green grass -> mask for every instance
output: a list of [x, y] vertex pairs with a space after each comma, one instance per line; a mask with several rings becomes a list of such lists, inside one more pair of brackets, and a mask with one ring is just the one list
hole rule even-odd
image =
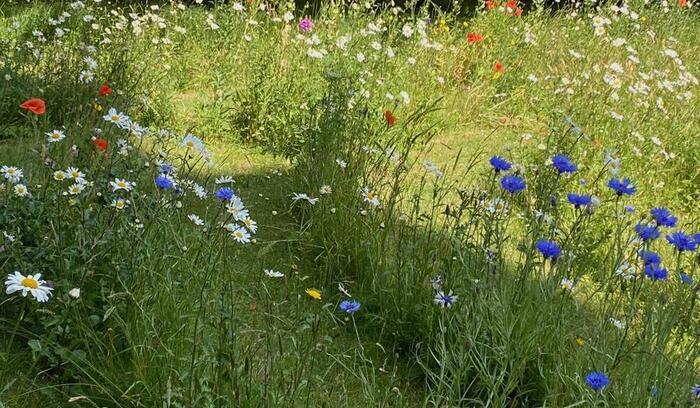
[[[315, 15], [312, 34], [301, 35], [295, 24], [278, 21], [290, 6], [242, 14], [231, 6], [146, 9], [108, 5], [71, 11], [65, 38], [40, 44], [31, 30], [54, 31], [47, 20], [65, 7], [9, 3], [0, 10], [0, 74], [11, 76], [0, 91], [0, 164], [21, 166], [36, 197], [26, 206], [4, 185], [2, 228], [21, 237], [0, 256], [4, 272], [37, 270], [57, 282], [52, 301], [40, 309], [9, 296], [0, 299], [0, 331], [9, 343], [0, 358], [0, 406], [72, 406], [667, 406], [686, 403], [690, 386], [698, 382], [697, 255], [675, 256], [668, 246], [654, 244], [670, 274], [666, 287], [641, 278], [628, 282], [612, 276], [622, 259], [638, 262], [631, 227], [653, 206], [668, 206], [679, 218], [679, 229], [697, 233], [700, 168], [697, 103], [700, 43], [695, 11], [630, 4], [639, 17], [605, 8], [599, 12], [612, 20], [603, 36], [593, 35], [593, 9], [515, 16], [495, 11], [467, 19], [451, 13], [431, 15], [425, 38], [442, 46], [439, 50], [421, 45], [418, 25], [428, 14], [324, 7]], [[233, 176], [233, 187], [259, 226], [253, 244], [239, 245], [220, 238], [221, 207], [214, 199], [174, 198], [152, 186], [161, 149], [178, 168], [178, 176], [207, 186], [213, 195], [215, 177]], [[60, 165], [87, 168], [96, 185], [77, 204], [42, 193], [38, 184], [54, 185], [39, 146], [42, 133], [65, 125], [68, 138], [48, 153]], [[100, 117], [112, 105], [152, 129], [171, 128], [177, 138], [151, 138], [145, 143], [104, 123]], [[486, 160], [497, 153], [516, 163], [529, 185], [525, 193], [513, 198], [501, 192]], [[605, 187], [604, 153], [609, 149], [622, 161], [622, 173], [640, 186], [636, 196], [617, 201]], [[109, 215], [112, 192], [102, 187], [116, 176], [138, 181], [131, 212], [121, 218]], [[214, 167], [196, 166], [177, 144], [186, 132], [201, 136], [213, 156]], [[591, 216], [564, 204], [568, 191], [593, 193], [604, 202]], [[554, 153], [567, 152], [580, 167], [574, 178], [555, 177], [546, 163]], [[540, 260], [533, 244], [541, 237], [558, 241], [567, 253], [554, 265]], [[26, 97], [44, 97], [48, 113], [33, 127], [17, 107]], [[453, 308], [438, 309], [430, 279], [438, 274], [459, 299]], [[84, 68], [85, 44], [97, 45], [94, 83], [77, 81]], [[612, 384], [601, 393], [587, 389], [582, 376], [593, 370], [607, 372]], [[98, 125], [110, 141], [111, 157], [103, 162], [88, 140]], [[363, 305], [352, 317], [337, 310], [346, 297], [339, 284]], [[376, 209], [361, 200], [364, 186], [379, 194], [381, 203]], [[116, 152], [117, 138], [126, 138], [135, 148], [122, 159]], [[507, 201], [508, 213], [484, 209], [495, 197]], [[423, 168], [424, 159], [434, 162], [445, 175], [438, 179]], [[66, 294], [79, 278], [84, 292], [76, 302]], [[192, 225], [186, 215], [195, 213], [207, 221], [207, 231]], [[295, 192], [320, 198], [316, 205], [291, 200]], [[98, 99], [95, 88], [108, 82], [116, 93]], [[697, 279], [691, 288], [677, 282], [681, 270]], [[622, 204], [637, 206], [637, 214], [617, 217]], [[565, 276], [575, 282], [573, 294], [558, 287]], [[484, 41], [469, 45], [466, 32], [483, 33]], [[619, 91], [603, 80], [618, 69]], [[25, 41], [33, 41], [45, 53], [37, 60]], [[393, 110], [397, 126], [386, 126], [383, 112]], [[285, 273], [282, 279], [267, 278], [265, 268]], [[323, 299], [315, 301], [304, 291], [318, 288]], [[309, 49], [329, 52], [323, 59], [309, 57]], [[92, 14], [100, 26], [94, 29], [81, 18]], [[136, 34], [129, 11], [142, 17]], [[401, 153], [396, 161], [386, 160], [385, 149]], [[345, 52], [335, 41], [351, 33]], [[493, 74], [496, 60], [506, 65], [504, 74]], [[616, 330], [610, 319], [625, 320], [627, 328]], [[406, 22], [413, 28], [409, 39], [401, 33]], [[540, 210], [552, 216], [552, 224], [543, 223]], [[73, 157], [67, 148], [73, 143], [80, 149]], [[331, 194], [321, 194], [321, 185], [333, 187]], [[651, 396], [652, 385], [661, 390], [658, 399]], [[373, 25], [387, 28], [367, 36]], [[209, 13], [220, 27], [211, 30]]]

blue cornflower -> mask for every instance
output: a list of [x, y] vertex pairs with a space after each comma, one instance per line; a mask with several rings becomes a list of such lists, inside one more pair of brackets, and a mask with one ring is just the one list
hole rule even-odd
[[660, 236], [660, 232], [657, 226], [649, 224], [638, 223], [635, 227], [635, 230], [639, 236], [642, 240], [647, 241], [656, 239]]
[[552, 162], [553, 166], [557, 169], [559, 173], [572, 173], [576, 171], [578, 167], [572, 162], [571, 162], [568, 156], [562, 154], [558, 154], [552, 157]]
[[655, 252], [646, 250], [642, 250], [639, 254], [645, 266], [646, 265], [650, 265], [655, 264], [657, 265], [661, 263], [661, 258], [659, 254]]
[[347, 301], [349, 300], [345, 300], [340, 303], [339, 308], [340, 310], [345, 312], [349, 314], [353, 314], [359, 310], [361, 306], [360, 302], [353, 300]]
[[555, 259], [560, 256], [561, 250], [559, 246], [555, 242], [541, 239], [543, 240], [537, 240], [536, 247], [546, 260], [546, 258], [550, 258]]
[[682, 271], [679, 275], [679, 277], [682, 283], [689, 285], [693, 285], [694, 283], [694, 279], [689, 275], [683, 272]]
[[458, 300], [458, 296], [454, 295], [452, 291], [446, 293], [441, 290], [437, 292], [433, 298], [433, 302], [437, 305], [443, 308], [449, 308]]
[[154, 181], [156, 186], [161, 189], [164, 190], [168, 190], [174, 187], [174, 183], [172, 179], [172, 178], [165, 174], [159, 174], [155, 179]]
[[699, 399], [700, 399], [700, 384], [696, 384], [692, 387], [691, 388], [691, 393], [694, 398]]
[[231, 201], [234, 196], [234, 192], [231, 188], [227, 187], [223, 187], [218, 189], [215, 193], [215, 197], [220, 200], [226, 202]]
[[671, 227], [675, 227], [677, 222], [677, 218], [667, 209], [662, 207], [656, 207], [658, 208], [653, 208], [650, 212], [653, 218], [659, 226]]
[[492, 156], [489, 161], [491, 165], [494, 169], [496, 173], [500, 172], [501, 171], [509, 171], [512, 166], [512, 164], [502, 157], [498, 156]]
[[166, 163], [164, 163], [159, 166], [160, 173], [165, 174], [172, 174], [175, 170], [174, 166], [170, 164]]
[[628, 205], [624, 207], [624, 208], [627, 213], [634, 213], [636, 209], [635, 208], [633, 205]]
[[569, 202], [577, 208], [590, 205], [592, 201], [592, 197], [589, 195], [581, 195], [573, 193], [568, 193], [567, 196]]
[[609, 378], [602, 372], [591, 372], [585, 375], [585, 380], [586, 384], [594, 390], [599, 391], [601, 390], [609, 384]]
[[686, 251], [692, 252], [696, 250], [698, 246], [698, 242], [691, 236], [681, 231], [677, 231], [670, 234], [666, 236], [666, 240], [678, 250], [679, 252]]
[[650, 264], [645, 266], [644, 271], [645, 275], [649, 278], [653, 280], [666, 280], [668, 276], [668, 271], [664, 268], [657, 264]]
[[618, 196], [627, 195], [631, 195], [635, 194], [637, 190], [636, 186], [631, 185], [631, 180], [628, 178], [621, 179], [615, 178], [611, 178], [608, 183], [608, 187], [615, 191]]
[[651, 394], [653, 398], [657, 398], [659, 395], [659, 390], [657, 386], [653, 386], [651, 390]]
[[526, 188], [526, 184], [525, 180], [518, 176], [504, 176], [501, 180], [501, 187], [505, 190], [513, 194], [518, 193], [522, 191]]

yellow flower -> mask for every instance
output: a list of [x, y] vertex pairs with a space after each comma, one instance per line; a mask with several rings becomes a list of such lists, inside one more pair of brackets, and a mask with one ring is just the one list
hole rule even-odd
[[493, 75], [493, 80], [497, 80], [501, 77], [501, 73], [499, 72], [495, 72]]
[[100, 112], [101, 110], [102, 112], [102, 106], [99, 104], [95, 104], [95, 107], [96, 111]]
[[575, 340], [576, 344], [581, 347], [585, 344], [585, 342], [583, 338], [579, 336], [577, 336]]
[[321, 292], [315, 289], [309, 288], [304, 291], [308, 294], [307, 295], [316, 300], [321, 300]]

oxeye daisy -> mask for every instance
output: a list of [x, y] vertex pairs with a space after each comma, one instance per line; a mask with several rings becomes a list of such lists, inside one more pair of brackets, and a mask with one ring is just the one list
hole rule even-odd
[[81, 193], [85, 188], [85, 184], [81, 183], [75, 183], [70, 186], [69, 187], [67, 192], [71, 195], [77, 195]]
[[59, 130], [53, 130], [53, 131], [46, 133], [48, 143], [52, 143], [59, 142], [65, 138], [65, 134], [63, 131]]
[[572, 173], [577, 170], [577, 166], [570, 160], [568, 156], [562, 154], [558, 154], [552, 157], [552, 164], [560, 174], [568, 173]]
[[129, 202], [126, 200], [122, 198], [117, 198], [117, 199], [112, 200], [111, 207], [115, 208], [119, 210], [126, 208]]
[[114, 181], [110, 181], [110, 187], [111, 185], [113, 191], [123, 190], [127, 191], [127, 192], [132, 190], [135, 184], [124, 179], [115, 178]]
[[591, 372], [585, 375], [585, 380], [586, 384], [594, 390], [599, 391], [606, 387], [609, 383], [608, 377], [602, 372]]
[[339, 309], [342, 311], [352, 315], [353, 314], [358, 311], [361, 307], [361, 303], [355, 300], [343, 300], [339, 305]]
[[2, 172], [4, 178], [10, 182], [14, 184], [19, 182], [23, 176], [23, 170], [13, 166], [9, 166], [3, 165], [0, 171]]
[[318, 198], [314, 198], [305, 193], [294, 193], [292, 197], [292, 200], [296, 202], [297, 201], [302, 200], [306, 201], [312, 205], [315, 205], [319, 200]]
[[204, 221], [198, 216], [195, 214], [189, 214], [188, 217], [188, 219], [198, 226], [202, 226], [204, 225]]
[[23, 184], [16, 184], [13, 189], [15, 195], [19, 197], [28, 197], [30, 194], [28, 188]]
[[367, 203], [372, 207], [376, 207], [380, 205], [380, 201], [379, 199], [373, 191], [368, 187], [364, 187], [361, 192], [362, 198], [363, 196], [363, 201]]
[[245, 228], [239, 227], [232, 232], [231, 235], [236, 242], [243, 243], [243, 244], [251, 242], [250, 238], [251, 238], [250, 234], [248, 232]]
[[433, 302], [437, 305], [443, 308], [448, 308], [452, 306], [458, 299], [458, 295], [453, 295], [453, 292], [446, 293], [442, 290], [437, 292], [433, 298]]
[[69, 167], [65, 172], [66, 173], [66, 177], [73, 180], [77, 183], [82, 183], [86, 180], [84, 180], [85, 174], [77, 168], [73, 167]]
[[63, 171], [62, 170], [58, 170], [54, 172], [53, 175], [54, 180], [58, 181], [62, 181], [66, 179], [67, 178], [67, 174]]
[[115, 108], [110, 108], [107, 114], [103, 116], [104, 120], [112, 123], [120, 127], [124, 127], [128, 121], [128, 117], [122, 113], [117, 111]]
[[191, 134], [186, 134], [183, 138], [181, 142], [181, 146], [188, 149], [192, 149], [196, 151], [201, 153], [204, 149], [204, 144], [201, 139]]
[[284, 274], [280, 272], [272, 270], [273, 269], [264, 269], [264, 271], [265, 275], [271, 278], [280, 278], [284, 277]]
[[257, 226], [256, 222], [249, 217], [245, 217], [242, 221], [246, 228], [252, 233], [256, 233], [257, 229]]
[[5, 282], [7, 295], [17, 292], [21, 292], [22, 296], [26, 296], [29, 293], [40, 303], [48, 301], [49, 296], [53, 288], [47, 285], [47, 281], [41, 280], [41, 274], [23, 276], [20, 272], [16, 271], [8, 276]]

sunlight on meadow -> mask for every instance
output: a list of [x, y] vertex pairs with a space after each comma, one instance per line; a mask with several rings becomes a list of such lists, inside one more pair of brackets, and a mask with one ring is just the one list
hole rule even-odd
[[69, 2], [4, 1], [0, 7], [0, 241], [5, 290], [0, 300], [0, 407], [237, 407], [241, 406], [612, 407], [700, 406], [700, 313], [697, 306], [700, 274], [700, 116], [698, 112], [700, 19], [692, 1], [526, 4], [488, 0], [471, 10], [457, 1], [450, 6], [339, 1], [306, 6], [272, 2], [165, 1], [150, 5], [89, 0]]

